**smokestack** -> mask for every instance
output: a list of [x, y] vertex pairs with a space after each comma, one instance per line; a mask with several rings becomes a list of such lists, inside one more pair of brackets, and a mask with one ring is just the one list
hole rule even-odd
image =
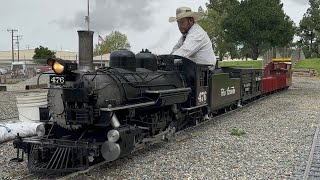
[[79, 68], [77, 68], [81, 71], [90, 72], [94, 71], [93, 60], [93, 36], [94, 32], [92, 31], [78, 31], [79, 41]]

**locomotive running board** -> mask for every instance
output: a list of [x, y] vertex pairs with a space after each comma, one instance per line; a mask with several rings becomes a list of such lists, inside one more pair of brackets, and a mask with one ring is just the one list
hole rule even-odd
[[146, 90], [146, 93], [155, 94], [166, 94], [178, 92], [189, 92], [187, 93], [191, 92], [191, 88], [178, 88], [176, 89], [160, 90]]
[[156, 103], [156, 101], [149, 101], [151, 102], [147, 102], [135, 104], [120, 106], [112, 108], [100, 108], [101, 111], [107, 111], [107, 112], [120, 110], [125, 109], [135, 108], [139, 108], [149, 106], [155, 105]]

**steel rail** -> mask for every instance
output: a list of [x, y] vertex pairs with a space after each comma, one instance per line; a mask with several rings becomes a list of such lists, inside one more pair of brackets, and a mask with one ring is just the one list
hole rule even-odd
[[319, 129], [320, 125], [320, 121], [318, 125], [317, 124], [317, 129], [316, 129], [312, 144], [312, 145], [309, 155], [306, 167], [304, 173], [303, 180], [307, 180], [309, 176], [310, 171], [312, 163], [314, 159], [314, 154], [318, 138], [320, 127]]

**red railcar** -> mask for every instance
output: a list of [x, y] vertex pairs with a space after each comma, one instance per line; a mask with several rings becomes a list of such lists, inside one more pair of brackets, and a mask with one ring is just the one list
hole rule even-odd
[[273, 85], [274, 77], [263, 77], [262, 82], [262, 88], [263, 92], [261, 93], [266, 94], [273, 91]]
[[262, 87], [262, 93], [265, 94], [271, 93], [277, 91], [287, 88], [292, 84], [292, 76], [291, 63], [281, 62], [270, 62], [265, 66], [263, 70]]

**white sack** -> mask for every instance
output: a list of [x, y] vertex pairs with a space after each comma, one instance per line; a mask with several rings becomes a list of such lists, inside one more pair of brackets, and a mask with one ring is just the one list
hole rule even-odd
[[19, 122], [17, 123], [8, 123], [0, 124], [0, 144], [7, 141], [12, 140], [16, 137], [16, 136], [18, 132], [20, 136], [23, 137], [35, 136], [36, 134], [36, 128], [39, 124], [40, 123], [26, 122]]

